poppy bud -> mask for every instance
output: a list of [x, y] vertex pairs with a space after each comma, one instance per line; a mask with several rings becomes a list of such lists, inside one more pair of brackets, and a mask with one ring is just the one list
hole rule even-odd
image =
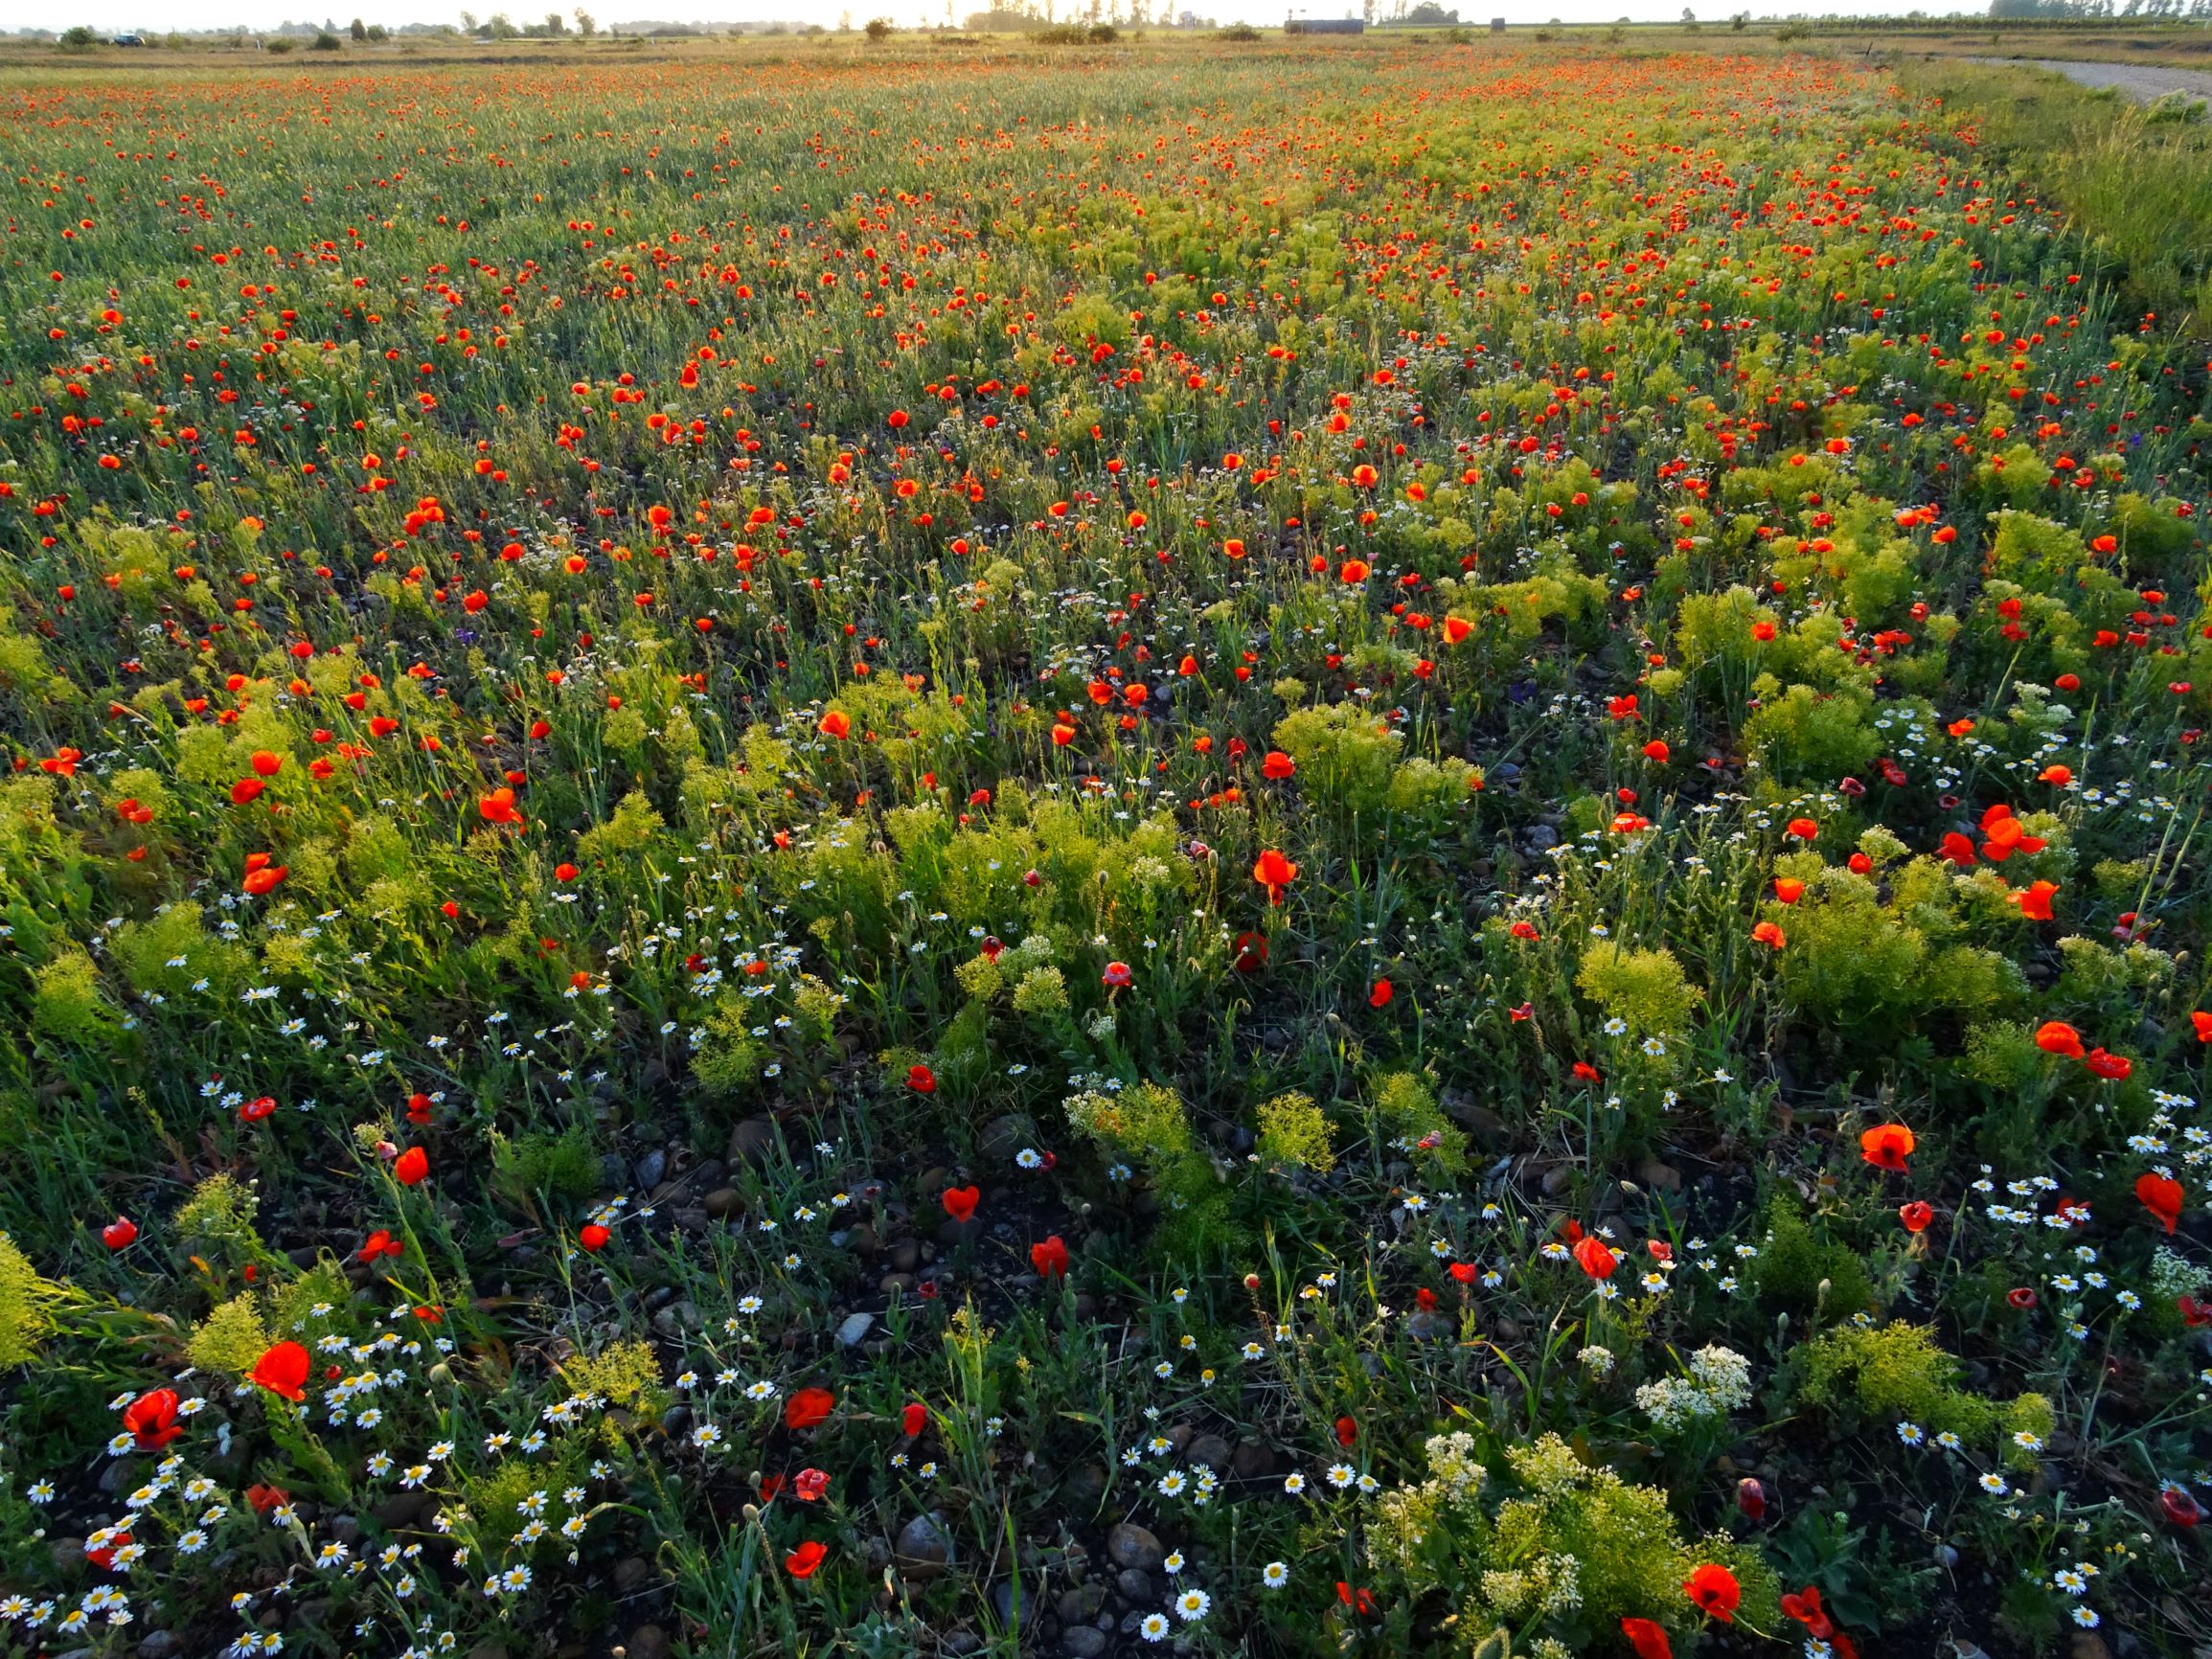
[[1739, 1480], [1736, 1494], [1737, 1507], [1744, 1515], [1754, 1523], [1762, 1521], [1765, 1517], [1767, 1506], [1767, 1496], [1761, 1483], [1754, 1478], [1746, 1476]]
[[604, 1247], [611, 1238], [610, 1230], [603, 1225], [595, 1222], [586, 1224], [579, 1231], [579, 1241], [585, 1251], [595, 1253]]
[[2182, 1529], [2194, 1528], [2202, 1518], [2203, 1511], [2192, 1494], [2178, 1484], [2169, 1483], [2162, 1489], [2159, 1501], [2162, 1514], [2170, 1524]]
[[1244, 1287], [1249, 1291], [1258, 1291], [1261, 1283], [1260, 1276], [1255, 1272], [1248, 1272], [1243, 1279]]

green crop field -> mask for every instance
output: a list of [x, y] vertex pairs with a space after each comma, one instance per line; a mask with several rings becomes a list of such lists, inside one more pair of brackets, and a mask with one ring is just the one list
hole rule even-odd
[[2202, 123], [1993, 70], [1711, 33], [1640, 36], [816, 42], [141, 58], [10, 51], [0, 109], [0, 1656], [1369, 1655], [2171, 1659], [2205, 1654], [2212, 1368], [2207, 559], [2212, 157]]

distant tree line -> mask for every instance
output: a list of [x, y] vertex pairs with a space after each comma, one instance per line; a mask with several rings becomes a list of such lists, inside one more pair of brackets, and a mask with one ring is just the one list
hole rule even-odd
[[2161, 18], [2201, 20], [2212, 19], [2212, 0], [2120, 0], [2116, 5], [2113, 0], [1991, 0], [1989, 14], [1993, 19], [2016, 20], [2030, 19], [2087, 20], [2112, 18]]

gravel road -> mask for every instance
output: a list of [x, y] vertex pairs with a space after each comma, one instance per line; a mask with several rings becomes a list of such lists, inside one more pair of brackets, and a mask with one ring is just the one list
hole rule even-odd
[[2041, 60], [1979, 57], [1973, 60], [2001, 67], [2007, 64], [2056, 71], [2084, 85], [2094, 88], [2115, 87], [2137, 102], [2148, 103], [2168, 93], [2178, 91], [2201, 98], [2212, 99], [2212, 73], [2183, 68], [2074, 60]]

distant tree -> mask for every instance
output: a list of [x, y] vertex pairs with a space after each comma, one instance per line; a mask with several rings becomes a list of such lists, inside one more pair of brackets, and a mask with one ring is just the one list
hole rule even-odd
[[310, 43], [310, 50], [321, 52], [339, 52], [342, 48], [342, 42], [338, 35], [327, 30], [318, 31]]
[[592, 14], [579, 8], [573, 14], [580, 34], [587, 38], [595, 36], [598, 27], [596, 19]]
[[356, 16], [350, 25], [349, 32], [351, 38], [357, 42], [364, 42], [368, 37], [367, 28], [362, 18]]
[[566, 21], [559, 12], [549, 12], [546, 16], [542, 31], [548, 36], [561, 36], [566, 34], [567, 29]]
[[459, 13], [460, 31], [466, 34], [473, 34], [478, 28], [477, 20], [472, 12], [465, 10]]
[[887, 38], [894, 33], [895, 25], [890, 19], [879, 16], [869, 20], [865, 26], [865, 34], [872, 42], [879, 42]]
[[58, 38], [58, 45], [65, 51], [83, 51], [92, 49], [101, 43], [101, 38], [96, 32], [84, 25], [75, 25], [64, 31]]

